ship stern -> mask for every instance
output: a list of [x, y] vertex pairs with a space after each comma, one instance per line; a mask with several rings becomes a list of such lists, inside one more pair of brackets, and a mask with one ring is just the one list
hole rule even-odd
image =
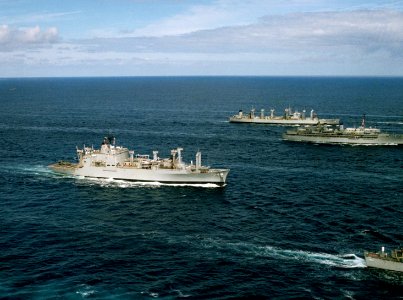
[[71, 163], [69, 162], [59, 161], [59, 162], [52, 164], [48, 165], [48, 168], [52, 170], [52, 171], [56, 173], [63, 174], [73, 175], [75, 174], [75, 170], [78, 168], [78, 164]]

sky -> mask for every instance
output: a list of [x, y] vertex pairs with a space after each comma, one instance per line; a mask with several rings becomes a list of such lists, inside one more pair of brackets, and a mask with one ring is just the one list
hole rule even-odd
[[0, 77], [69, 77], [92, 76], [403, 76], [403, 1], [365, 0], [206, 0], [202, 1], [184, 0], [0, 0]]

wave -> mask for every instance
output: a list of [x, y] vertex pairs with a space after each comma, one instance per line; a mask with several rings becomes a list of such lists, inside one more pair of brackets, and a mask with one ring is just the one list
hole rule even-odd
[[171, 290], [176, 293], [177, 293], [177, 297], [180, 298], [187, 298], [192, 296], [189, 294], [184, 294], [181, 290], [175, 289]]
[[395, 240], [381, 233], [376, 230], [366, 229], [367, 230], [363, 230], [362, 233], [365, 234], [371, 235], [378, 240], [393, 244], [395, 241]]

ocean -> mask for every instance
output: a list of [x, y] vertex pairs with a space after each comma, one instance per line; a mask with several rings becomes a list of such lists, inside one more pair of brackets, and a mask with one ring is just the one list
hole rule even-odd
[[[228, 118], [242, 108], [246, 113], [252, 108], [269, 110], [273, 107], [280, 116], [288, 105], [299, 110], [314, 110], [323, 118], [340, 117], [346, 126], [360, 126], [362, 114], [367, 116], [367, 125], [391, 132], [403, 133], [403, 78], [283, 77], [124, 77], [120, 78], [52, 78], [0, 79], [0, 182], [0, 299], [230, 299], [241, 298], [290, 299], [403, 299], [403, 274], [366, 268], [362, 251], [396, 248], [403, 243], [403, 147], [333, 146], [286, 142], [280, 138], [285, 127], [229, 123]], [[61, 176], [50, 171], [47, 166], [58, 160], [76, 160], [76, 146], [100, 146], [104, 136], [113, 133], [118, 143], [144, 155], [158, 149], [161, 157], [168, 156], [172, 148], [183, 147], [183, 159], [189, 163], [200, 149], [204, 165], [231, 169], [226, 186], [149, 184], [114, 180], [94, 180]]]

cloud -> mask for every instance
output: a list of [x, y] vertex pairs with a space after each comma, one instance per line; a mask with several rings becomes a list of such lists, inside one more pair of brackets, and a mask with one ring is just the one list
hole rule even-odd
[[[362, 3], [362, 1], [350, 1], [350, 6], [336, 1], [310, 0], [290, 0], [286, 1], [270, 0], [214, 0], [207, 4], [192, 5], [180, 13], [156, 21], [144, 27], [133, 30], [128, 29], [120, 31], [120, 34], [115, 32], [115, 37], [148, 37], [159, 37], [186, 34], [193, 33], [197, 31], [214, 29], [226, 27], [240, 26], [253, 23], [257, 19], [262, 16], [267, 15], [287, 16], [293, 14], [298, 15], [299, 12], [347, 11], [355, 11], [367, 9], [374, 10], [401, 10], [402, 6], [401, 1], [390, 2], [380, 0], [367, 3]], [[103, 34], [100, 30], [98, 37], [111, 37], [111, 32]], [[355, 5], [352, 3], [359, 3]]]
[[[62, 74], [63, 70], [69, 70], [69, 75], [79, 74], [90, 75], [159, 75], [163, 74], [190, 75], [324, 75], [402, 75], [403, 65], [403, 12], [394, 10], [358, 10], [354, 11], [338, 11], [274, 14], [267, 15], [247, 24], [239, 24], [214, 28], [167, 35], [82, 39], [60, 42], [56, 28], [44, 30], [37, 27], [15, 29], [4, 25], [0, 27], [0, 56], [0, 62], [11, 65], [17, 70], [24, 66], [34, 74], [39, 66], [54, 74]], [[34, 47], [36, 51], [25, 51]], [[16, 51], [7, 53], [11, 48]]]
[[53, 22], [63, 20], [68, 20], [77, 15], [82, 14], [82, 11], [78, 10], [74, 11], [70, 11], [56, 12], [49, 13], [51, 12], [33, 13], [29, 14], [9, 15], [0, 15], [0, 23], [13, 24], [15, 27], [18, 24], [36, 24], [40, 23]]
[[135, 36], [139, 37], [144, 36], [150, 37], [151, 36], [158, 37], [184, 34], [206, 29], [210, 29], [222, 26], [231, 22], [234, 18], [234, 13], [227, 9], [225, 9], [227, 5], [209, 6], [198, 5], [183, 13], [170, 17], [149, 25], [143, 28], [132, 31], [126, 36]]
[[7, 25], [0, 25], [0, 51], [11, 51], [16, 49], [37, 47], [57, 42], [59, 37], [57, 28], [53, 27], [49, 28], [45, 30], [41, 30], [39, 26], [23, 28], [11, 28]]
[[[127, 29], [120, 32], [119, 37], [159, 37], [186, 34], [202, 30], [213, 29], [228, 26], [242, 25], [250, 22], [261, 16], [263, 11], [267, 11], [276, 5], [277, 1], [273, 0], [264, 1], [258, 0], [215, 0], [207, 4], [203, 4], [191, 5], [181, 12], [158, 20], [141, 28], [133, 30]], [[111, 37], [110, 32], [103, 35], [101, 31], [98, 37]]]
[[387, 47], [395, 46], [397, 41], [402, 48], [403, 36], [403, 13], [395, 11], [379, 11], [364, 10], [360, 11], [336, 12], [328, 12], [297, 14], [292, 14], [285, 16], [267, 16], [261, 19], [261, 23], [251, 27], [250, 31], [261, 38], [265, 39], [278, 41], [280, 47], [301, 46], [305, 48], [322, 47], [331, 47], [350, 46], [362, 48], [372, 48], [375, 44], [379, 47]]
[[357, 51], [365, 53], [382, 50], [394, 55], [403, 52], [403, 13], [395, 11], [364, 11], [294, 13], [285, 15], [267, 16], [263, 17], [257, 22], [248, 25], [224, 27], [208, 30], [203, 30], [190, 33], [169, 36], [153, 37], [102, 38], [81, 41], [87, 44], [89, 51], [97, 52], [108, 51], [125, 52], [210, 53], [243, 53], [247, 52], [258, 53], [270, 52], [293, 53], [309, 52], [316, 53], [320, 56], [322, 51], [333, 51], [337, 53], [341, 51], [345, 54], [349, 51]]

